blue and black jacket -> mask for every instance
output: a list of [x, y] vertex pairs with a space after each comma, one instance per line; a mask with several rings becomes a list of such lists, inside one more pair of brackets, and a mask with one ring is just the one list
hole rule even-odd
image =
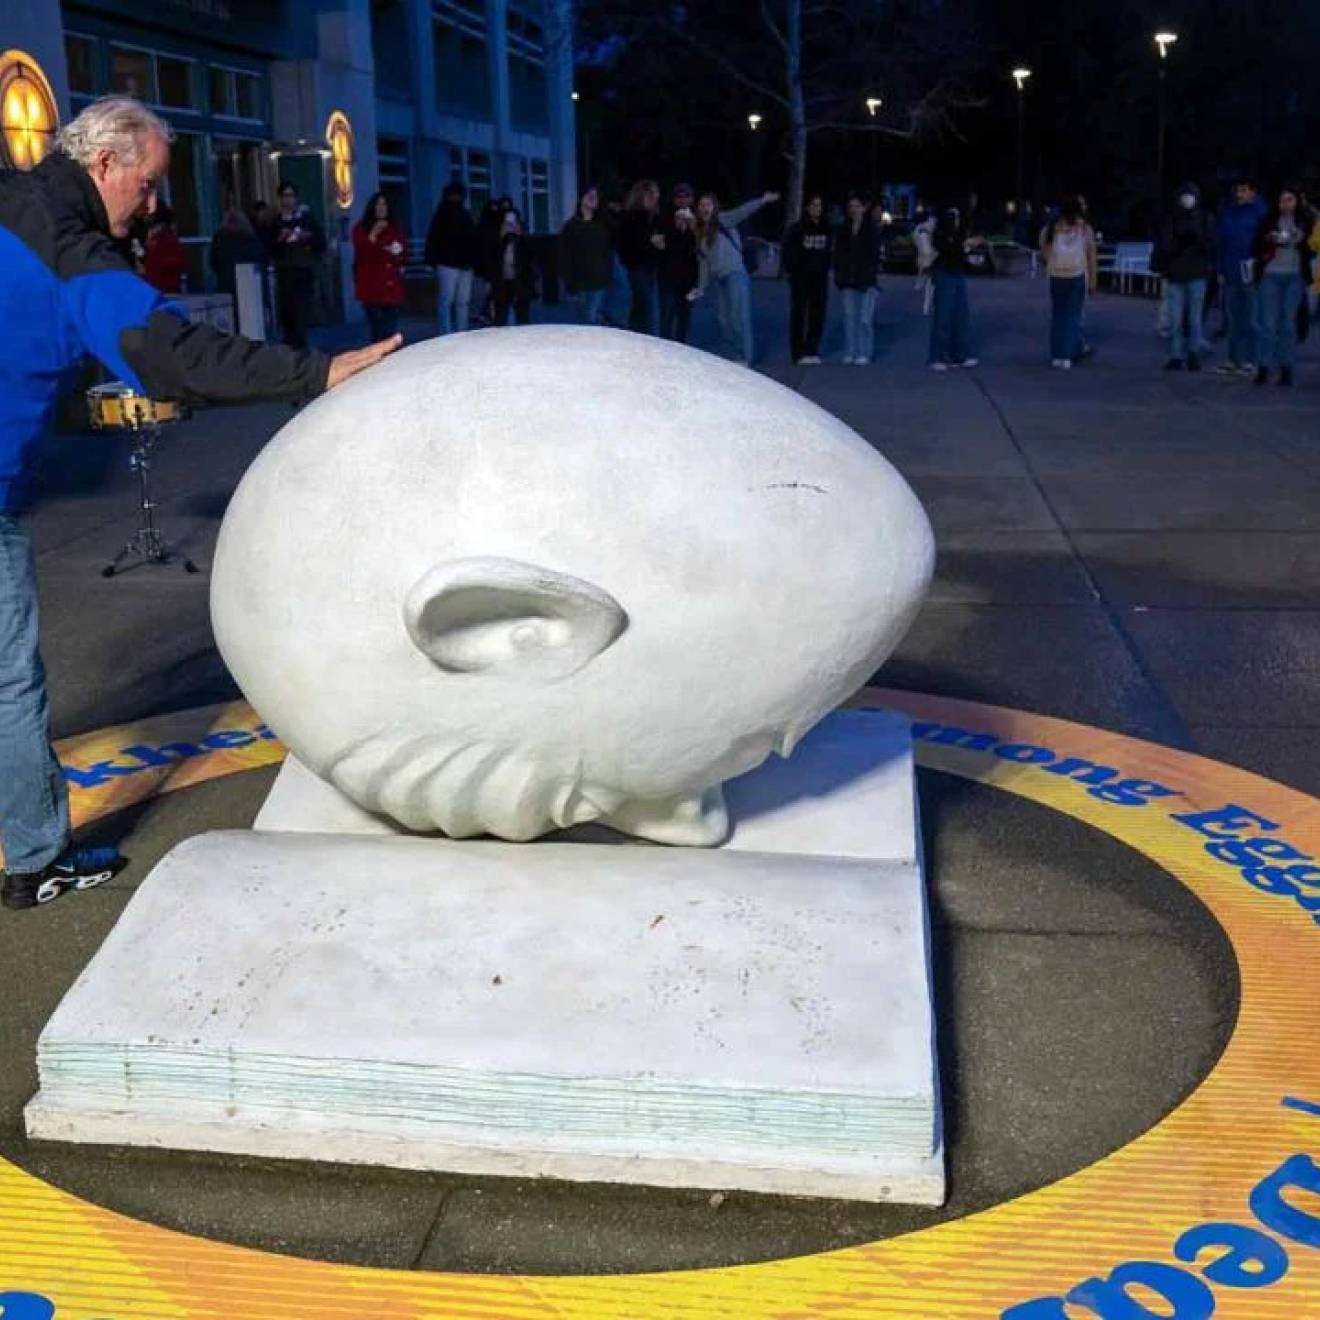
[[325, 390], [329, 360], [324, 354], [265, 345], [188, 321], [183, 306], [168, 300], [135, 274], [123, 248], [110, 236], [108, 217], [96, 187], [82, 165], [56, 152], [31, 172], [0, 177], [0, 513], [15, 513], [29, 501], [35, 469], [60, 395], [83, 355], [93, 355], [116, 377], [144, 395], [196, 405], [311, 398]]

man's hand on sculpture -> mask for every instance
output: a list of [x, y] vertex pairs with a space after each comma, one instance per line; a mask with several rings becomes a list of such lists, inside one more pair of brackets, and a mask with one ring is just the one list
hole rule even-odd
[[373, 365], [402, 345], [404, 339], [400, 333], [360, 349], [338, 354], [332, 359], [327, 380], [327, 389], [332, 389], [357, 373]]

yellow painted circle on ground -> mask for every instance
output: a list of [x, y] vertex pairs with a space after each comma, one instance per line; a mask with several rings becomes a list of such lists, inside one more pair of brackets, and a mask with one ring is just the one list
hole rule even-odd
[[[0, 1161], [0, 1288], [30, 1295], [0, 1302], [0, 1320], [60, 1320], [555, 1320], [804, 1320], [823, 1318], [1082, 1320], [1102, 1313], [1078, 1304], [1042, 1302], [1133, 1261], [1155, 1262], [1155, 1276], [1212, 1297], [1217, 1316], [1247, 1320], [1292, 1320], [1320, 1314], [1320, 1249], [1252, 1217], [1251, 1191], [1292, 1158], [1294, 1174], [1320, 1152], [1320, 1050], [1315, 1024], [1320, 978], [1320, 801], [1255, 775], [1193, 755], [1065, 721], [979, 704], [904, 692], [868, 692], [865, 701], [899, 708], [916, 720], [918, 764], [1007, 790], [1093, 825], [1144, 854], [1195, 892], [1226, 930], [1241, 968], [1241, 1012], [1226, 1052], [1183, 1105], [1140, 1137], [1092, 1166], [1005, 1204], [909, 1235], [825, 1253], [745, 1266], [644, 1275], [554, 1277], [394, 1272], [293, 1259], [186, 1236], [93, 1206]], [[237, 703], [181, 713], [68, 741], [58, 750], [77, 780], [72, 795], [76, 819], [83, 823], [154, 795], [281, 760], [283, 752], [245, 704]], [[1211, 1221], [1231, 1221], [1269, 1235], [1287, 1254], [1288, 1271], [1266, 1286], [1235, 1287], [1204, 1275], [1223, 1247], [1181, 1263], [1173, 1246], [1186, 1231]], [[1286, 1194], [1311, 1229], [1320, 1245], [1320, 1214], [1313, 1194]], [[1129, 1295], [1166, 1317], [1174, 1310], [1138, 1288]]]

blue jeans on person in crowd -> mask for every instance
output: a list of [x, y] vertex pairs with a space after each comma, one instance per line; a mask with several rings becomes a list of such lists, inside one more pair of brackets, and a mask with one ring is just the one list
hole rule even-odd
[[1051, 311], [1050, 338], [1050, 353], [1052, 361], [1066, 360], [1073, 361], [1081, 356], [1083, 346], [1082, 319], [1086, 289], [1086, 276], [1080, 275], [1072, 277], [1050, 276]]
[[442, 266], [437, 266], [438, 292], [437, 311], [439, 335], [465, 331], [469, 328], [473, 278], [473, 270]]
[[17, 518], [0, 513], [0, 837], [6, 869], [15, 875], [38, 872], [58, 857], [69, 841], [70, 821], [65, 779], [49, 742], [49, 716], [44, 671], [38, 645], [38, 612], [34, 560], [28, 536]]
[[603, 287], [598, 289], [582, 290], [569, 295], [569, 300], [579, 323], [589, 325], [600, 325], [602, 318], [602, 311], [607, 289]]
[[369, 342], [374, 343], [392, 336], [398, 331], [399, 321], [399, 307], [390, 305], [363, 304], [368, 324]]
[[753, 335], [749, 276], [745, 270], [735, 270], [726, 275], [715, 277], [710, 282], [714, 290], [716, 311], [722, 345], [728, 355], [748, 366], [753, 362]]
[[631, 290], [626, 270], [616, 253], [611, 258], [611, 283], [607, 289], [602, 307], [602, 318], [604, 322], [619, 327], [624, 327], [628, 324], [631, 305]]
[[1241, 366], [1255, 364], [1259, 361], [1260, 309], [1260, 292], [1253, 283], [1243, 283], [1239, 277], [1226, 277], [1223, 288], [1228, 360]]
[[846, 288], [842, 289], [844, 326], [845, 358], [869, 362], [872, 357], [874, 342], [874, 317], [877, 294], [876, 287], [865, 289]]
[[931, 331], [928, 361], [934, 363], [961, 364], [970, 354], [970, 312], [965, 274], [938, 270], [932, 271], [933, 298]]
[[1203, 342], [1203, 315], [1207, 280], [1201, 279], [1179, 282], [1166, 279], [1164, 289], [1164, 306], [1169, 345], [1170, 359], [1183, 360], [1189, 352], [1198, 353]]
[[1263, 276], [1260, 287], [1260, 351], [1258, 359], [1259, 365], [1291, 368], [1295, 365], [1297, 341], [1297, 314], [1306, 289], [1300, 273], [1274, 274], [1267, 271]]
[[659, 336], [659, 295], [656, 272], [650, 267], [629, 267], [627, 273], [630, 296], [628, 328], [633, 331], [654, 336]]

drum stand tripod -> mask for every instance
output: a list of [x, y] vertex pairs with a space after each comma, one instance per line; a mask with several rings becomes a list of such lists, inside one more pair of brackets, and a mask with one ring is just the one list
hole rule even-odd
[[[139, 490], [141, 525], [102, 572], [102, 577], [113, 577], [126, 559], [134, 555], [140, 563], [166, 564], [183, 553], [166, 540], [155, 524], [154, 513], [157, 505], [151, 499], [149, 479], [153, 451], [160, 439], [159, 423], [144, 419], [131, 428], [134, 437], [133, 448], [129, 458], [130, 469], [137, 475]], [[190, 558], [183, 556], [183, 569], [190, 574], [198, 573], [198, 567]]]

